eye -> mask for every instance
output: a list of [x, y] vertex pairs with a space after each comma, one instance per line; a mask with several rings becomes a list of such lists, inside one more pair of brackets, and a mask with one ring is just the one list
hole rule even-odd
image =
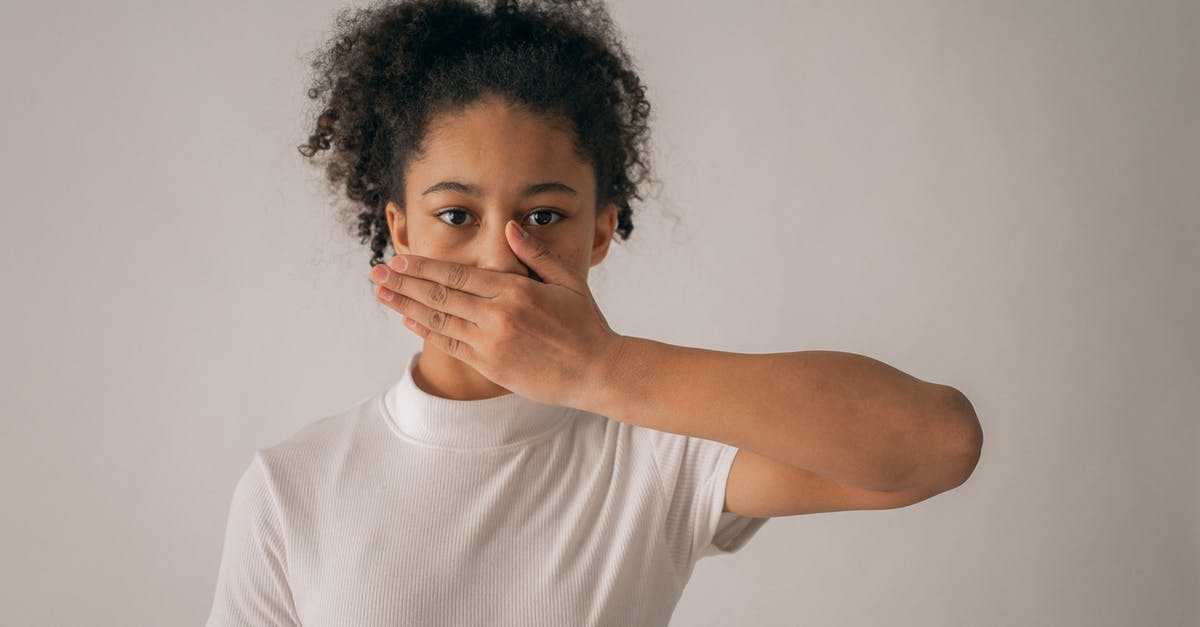
[[[559, 220], [566, 217], [562, 212], [550, 209], [539, 209], [530, 213], [529, 216], [540, 215], [551, 216], [555, 215], [559, 216]], [[547, 226], [555, 222], [543, 222], [535, 219], [535, 224], [538, 226]], [[549, 216], [547, 219], [551, 219]]]
[[[450, 208], [441, 211], [434, 214], [435, 217], [441, 218], [444, 223], [453, 226], [464, 226], [471, 215], [463, 208]], [[533, 225], [538, 226], [548, 226], [555, 223], [554, 216], [557, 215], [560, 220], [567, 216], [559, 211], [551, 209], [539, 209], [531, 212], [528, 216], [542, 216], [539, 218], [534, 218]], [[444, 216], [451, 216], [448, 220]], [[458, 218], [461, 213], [462, 218]]]
[[463, 225], [468, 214], [464, 209], [456, 208], [451, 208], [439, 212], [433, 215], [440, 218], [445, 215], [450, 214], [463, 214], [464, 218], [464, 222], [457, 221], [449, 222], [443, 219], [442, 221], [453, 226], [459, 226]]

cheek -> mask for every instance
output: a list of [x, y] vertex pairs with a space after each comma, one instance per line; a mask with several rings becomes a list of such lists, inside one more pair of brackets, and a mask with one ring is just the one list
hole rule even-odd
[[461, 236], [457, 238], [451, 233], [436, 228], [426, 228], [417, 233], [410, 240], [414, 253], [433, 258], [443, 258], [454, 253], [462, 248]]
[[560, 256], [566, 266], [574, 271], [578, 274], [586, 275], [590, 267], [590, 263], [591, 253], [590, 249], [574, 249], [564, 253]]

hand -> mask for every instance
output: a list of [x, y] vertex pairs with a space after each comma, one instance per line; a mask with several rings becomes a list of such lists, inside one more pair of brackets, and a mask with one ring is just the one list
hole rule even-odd
[[405, 316], [405, 323], [412, 331], [468, 364], [491, 381], [519, 395], [544, 403], [586, 409], [586, 398], [616, 356], [623, 336], [612, 331], [592, 296], [585, 279], [563, 263], [544, 243], [529, 238], [515, 221], [504, 230], [510, 246], [520, 260], [546, 282], [511, 273], [498, 272], [411, 254], [397, 255], [372, 269], [371, 280], [380, 286], [375, 294], [381, 302]]

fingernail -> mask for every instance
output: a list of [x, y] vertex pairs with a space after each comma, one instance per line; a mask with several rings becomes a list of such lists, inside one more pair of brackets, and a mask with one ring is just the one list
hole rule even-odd
[[379, 283], [385, 282], [389, 275], [389, 271], [386, 265], [382, 264], [378, 264], [371, 270], [371, 277], [372, 281]]

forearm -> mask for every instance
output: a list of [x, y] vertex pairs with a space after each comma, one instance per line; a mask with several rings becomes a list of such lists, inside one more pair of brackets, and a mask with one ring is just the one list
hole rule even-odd
[[624, 336], [589, 392], [583, 408], [619, 421], [659, 430], [723, 442], [860, 488], [889, 491], [913, 488], [950, 487], [967, 479], [978, 457], [979, 424], [969, 403], [955, 388], [923, 381], [872, 358], [852, 353], [826, 351], [744, 354], [672, 345], [643, 338]]

